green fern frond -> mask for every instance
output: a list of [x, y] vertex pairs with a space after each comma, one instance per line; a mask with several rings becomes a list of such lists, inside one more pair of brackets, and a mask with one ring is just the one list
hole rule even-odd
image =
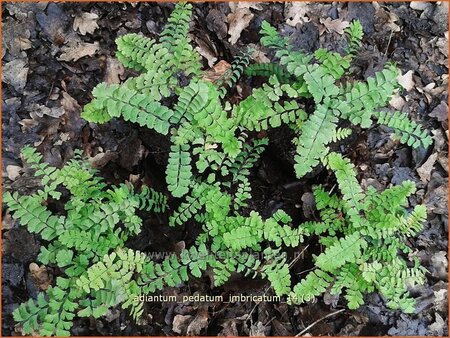
[[299, 138], [296, 154], [294, 158], [296, 164], [294, 166], [295, 171], [298, 178], [302, 177], [314, 168], [318, 164], [320, 159], [325, 157], [328, 152], [328, 147], [325, 146], [332, 141], [337, 125], [338, 120], [331, 109], [325, 105], [318, 105], [315, 111], [306, 121], [302, 129], [302, 133]]
[[291, 292], [288, 297], [288, 302], [292, 304], [299, 304], [310, 301], [325, 292], [332, 282], [333, 278], [327, 273], [317, 269], [317, 270], [310, 272], [300, 283], [296, 284]]
[[188, 36], [189, 29], [192, 11], [192, 5], [185, 2], [178, 2], [175, 6], [175, 8], [168, 19], [168, 22], [161, 33], [160, 38], [161, 43], [173, 57], [172, 61], [176, 68], [185, 72], [187, 75], [192, 74], [199, 75], [201, 67], [200, 57], [190, 44], [190, 40]]
[[219, 89], [220, 97], [224, 97], [226, 93], [228, 88], [232, 88], [237, 82], [249, 65], [251, 56], [254, 50], [249, 47], [246, 51], [242, 52], [236, 56], [232, 62], [230, 67], [223, 75], [220, 79], [215, 82], [216, 86], [221, 89]]
[[341, 112], [341, 116], [356, 125], [360, 125], [364, 128], [370, 127], [372, 123], [371, 118], [375, 110], [384, 106], [388, 103], [398, 85], [397, 77], [400, 71], [393, 65], [388, 65], [384, 70], [376, 73], [374, 77], [369, 77], [366, 82], [357, 82], [353, 84], [347, 84], [346, 88], [341, 87], [342, 96], [340, 97], [341, 103], [337, 109]]
[[276, 29], [272, 26], [266, 21], [261, 22], [261, 28], [260, 32], [261, 36], [260, 41], [263, 46], [276, 49], [283, 49], [287, 47], [288, 42], [288, 38], [284, 37], [284, 38], [280, 37]]
[[427, 149], [433, 142], [433, 140], [427, 131], [422, 129], [420, 125], [413, 121], [409, 119], [408, 115], [404, 113], [400, 112], [383, 112], [374, 112], [373, 115], [378, 121], [378, 123], [383, 124], [393, 129], [395, 136], [399, 139], [401, 143], [406, 144], [415, 148], [422, 146]]
[[341, 239], [333, 245], [327, 248], [324, 253], [321, 254], [316, 258], [315, 263], [317, 267], [324, 271], [332, 272], [349, 262], [353, 262], [357, 260], [357, 258], [361, 256], [361, 250], [367, 246], [366, 242], [358, 232], [348, 235]]
[[[124, 86], [114, 85], [108, 85], [101, 83], [94, 88], [93, 93], [98, 110], [105, 111], [111, 118], [120, 117], [127, 121], [133, 122], [154, 130], [162, 134], [167, 134], [171, 125], [169, 121], [175, 113], [168, 108], [155, 101], [143, 94], [139, 94], [135, 91]], [[82, 117], [87, 120], [93, 117], [92, 112], [89, 110], [82, 112]], [[97, 116], [94, 116], [94, 123]]]
[[359, 20], [354, 20], [356, 21], [351, 22], [349, 27], [347, 27], [344, 31], [346, 35], [348, 44], [347, 51], [347, 53], [353, 56], [361, 46], [361, 42], [364, 34], [362, 25], [361, 24]]
[[275, 75], [280, 83], [284, 84], [285, 83], [291, 83], [291, 75], [282, 67], [274, 63], [259, 63], [257, 64], [253, 64], [248, 66], [244, 71], [246, 75], [251, 76], [261, 76], [269, 78], [270, 76]]
[[189, 145], [172, 145], [167, 167], [166, 172], [166, 179], [168, 186], [169, 191], [171, 192], [174, 197], [181, 197], [186, 194], [189, 190], [190, 184], [192, 179], [191, 158], [189, 152]]
[[128, 34], [118, 37], [115, 41], [117, 48], [116, 57], [125, 67], [133, 69], [137, 71], [145, 71], [148, 58], [152, 56], [151, 49], [156, 43], [153, 39], [148, 38], [142, 35], [131, 33], [133, 34]]
[[360, 216], [360, 211], [364, 209], [364, 205], [363, 201], [365, 197], [361, 187], [358, 182], [354, 171], [354, 167], [349, 160], [336, 153], [330, 153], [327, 157], [327, 164], [330, 169], [334, 171], [343, 199], [345, 202], [346, 213], [351, 218], [356, 226], [362, 226], [362, 220]]
[[333, 76], [333, 78], [337, 80], [341, 78], [350, 66], [350, 58], [341, 56], [339, 53], [329, 51], [325, 49], [321, 48], [316, 50], [314, 54], [315, 58], [319, 61], [329, 75]]

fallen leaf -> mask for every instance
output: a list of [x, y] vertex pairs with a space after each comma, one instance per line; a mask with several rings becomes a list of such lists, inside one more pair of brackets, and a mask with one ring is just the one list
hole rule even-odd
[[109, 84], [119, 84], [121, 81], [120, 77], [124, 74], [125, 70], [122, 64], [116, 59], [109, 56], [108, 55], [106, 62], [106, 66], [105, 77], [104, 81]]
[[25, 59], [15, 59], [3, 65], [2, 74], [2, 82], [11, 85], [17, 92], [22, 93], [27, 81], [28, 72], [29, 68], [25, 66], [28, 64]]
[[253, 59], [255, 63], [268, 63], [271, 61], [261, 49], [261, 46], [259, 45], [250, 44], [249, 47], [252, 48], [253, 48], [254, 52], [252, 56], [252, 61]]
[[444, 331], [447, 325], [443, 318], [436, 312], [435, 315], [435, 322], [430, 325], [429, 327], [430, 335], [437, 336], [442, 336], [444, 335]]
[[400, 74], [397, 78], [398, 83], [405, 89], [408, 91], [409, 91], [413, 88], [415, 84], [412, 76], [414, 71], [410, 70], [408, 72], [402, 75]]
[[291, 26], [295, 27], [298, 23], [302, 24], [310, 21], [310, 20], [307, 15], [309, 11], [309, 2], [303, 2], [301, 1], [297, 2], [293, 1], [295, 2], [290, 2], [286, 4], [285, 11], [286, 23]]
[[410, 7], [415, 10], [422, 11], [424, 11], [428, 6], [432, 5], [427, 2], [416, 1], [412, 1], [410, 4]]
[[447, 276], [448, 264], [447, 253], [444, 251], [440, 251], [432, 255], [430, 262], [433, 269], [431, 272], [433, 276], [439, 278], [440, 280], [444, 280], [449, 277]]
[[266, 328], [262, 322], [258, 322], [256, 325], [254, 324], [251, 325], [250, 332], [249, 336], [256, 337], [261, 337], [266, 336], [265, 332], [265, 328]]
[[208, 325], [208, 319], [209, 319], [207, 306], [206, 306], [199, 308], [199, 309], [196, 316], [192, 322], [188, 325], [187, 330], [187, 335], [192, 336], [196, 336], [200, 335], [201, 330], [207, 327]]
[[173, 320], [172, 327], [172, 331], [179, 334], [184, 335], [185, 335], [188, 325], [192, 317], [191, 315], [176, 315]]
[[3, 56], [8, 50], [12, 57], [19, 57], [21, 53], [24, 50], [31, 48], [31, 42], [29, 39], [31, 35], [30, 30], [30, 20], [22, 19], [17, 19], [15, 20], [11, 17], [7, 17], [4, 22], [2, 26], [2, 45], [3, 47], [2, 52]]
[[391, 98], [391, 99], [389, 103], [391, 106], [397, 110], [401, 111], [404, 106], [406, 102], [400, 95], [396, 94]]
[[40, 266], [37, 264], [33, 262], [34, 263], [30, 263], [29, 268], [31, 275], [39, 288], [39, 289], [43, 290], [47, 290], [49, 286], [50, 286], [52, 282], [45, 265]]
[[245, 2], [229, 2], [229, 6], [231, 11], [233, 12], [237, 10], [238, 9], [246, 8], [251, 9], [261, 10], [263, 9], [260, 3], [258, 2], [249, 2], [243, 1]]
[[199, 38], [194, 35], [190, 35], [191, 40], [194, 40], [197, 45], [195, 49], [200, 55], [207, 59], [209, 67], [213, 67], [214, 64], [217, 60], [217, 49], [216, 51], [214, 45], [208, 38], [206, 41], [202, 38]]
[[420, 167], [416, 170], [419, 175], [421, 180], [424, 182], [428, 182], [430, 179], [432, 170], [436, 161], [438, 154], [436, 153], [432, 153], [434, 154], [430, 155], [426, 162]]
[[63, 47], [64, 53], [62, 53], [58, 60], [63, 61], [76, 61], [83, 57], [87, 56], [91, 56], [95, 54], [99, 48], [99, 44], [98, 42], [90, 43], [86, 43], [82, 42], [82, 43], [77, 44], [74, 46], [67, 46]]
[[437, 105], [429, 115], [429, 116], [437, 118], [438, 121], [441, 122], [446, 121], [448, 118], [448, 107], [446, 102], [444, 101], [443, 101], [438, 105]]
[[32, 105], [26, 109], [30, 112], [34, 112], [38, 117], [42, 117], [45, 115], [55, 118], [58, 118], [64, 114], [63, 106], [50, 108], [46, 106], [39, 104], [32, 104]]
[[12, 217], [11, 215], [7, 210], [2, 218], [2, 230], [9, 230], [13, 228], [14, 228], [15, 222], [16, 222]]
[[334, 32], [341, 35], [344, 34], [344, 29], [348, 27], [350, 25], [348, 21], [342, 21], [341, 19], [337, 19], [333, 20], [329, 17], [325, 19], [320, 19], [320, 23], [324, 25], [328, 32]]
[[215, 32], [219, 38], [223, 40], [226, 38], [227, 32], [227, 18], [225, 14], [221, 11], [217, 9], [213, 8], [209, 12], [205, 19], [206, 23], [206, 25], [211, 32]]
[[31, 129], [39, 125], [39, 117], [34, 112], [30, 112], [30, 118], [28, 119], [23, 119], [18, 123], [22, 126], [21, 130], [25, 133], [29, 133]]
[[235, 319], [228, 319], [222, 324], [218, 324], [223, 327], [223, 330], [220, 332], [219, 336], [237, 336], [239, 335], [237, 327], [237, 320]]
[[254, 16], [248, 7], [241, 7], [237, 6], [235, 11], [229, 14], [227, 18], [229, 25], [228, 33], [230, 36], [229, 41], [233, 46], [238, 40], [243, 30], [249, 26], [250, 22]]
[[75, 31], [79, 31], [81, 35], [86, 35], [86, 33], [92, 34], [99, 27], [97, 23], [97, 21], [99, 17], [97, 14], [93, 13], [82, 13], [81, 16], [76, 16], [73, 23], [73, 28]]
[[208, 70], [203, 73], [203, 80], [209, 81], [210, 82], [214, 82], [221, 78], [230, 67], [231, 66], [227, 61], [223, 60], [221, 60], [212, 68]]
[[22, 170], [23, 169], [19, 166], [12, 165], [8, 165], [6, 168], [7, 175], [8, 177], [11, 181], [15, 181], [17, 177], [19, 177]]
[[104, 153], [100, 153], [96, 155], [88, 160], [93, 168], [97, 169], [101, 168], [105, 166], [110, 162], [117, 159], [118, 158], [118, 154], [109, 150]]

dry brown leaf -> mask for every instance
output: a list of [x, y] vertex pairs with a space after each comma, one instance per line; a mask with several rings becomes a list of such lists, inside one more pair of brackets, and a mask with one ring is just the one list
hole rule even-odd
[[214, 64], [217, 60], [217, 50], [215, 50], [214, 46], [210, 40], [208, 38], [206, 41], [202, 38], [199, 38], [194, 35], [190, 35], [191, 40], [194, 40], [197, 45], [195, 49], [200, 55], [207, 59], [209, 67], [213, 67]]
[[13, 228], [14, 228], [15, 222], [16, 222], [9, 212], [7, 210], [2, 218], [2, 230], [9, 230]]
[[341, 35], [344, 34], [344, 30], [350, 25], [348, 21], [344, 21], [340, 19], [337, 19], [333, 20], [329, 17], [325, 19], [320, 19], [320, 23], [324, 25], [328, 32], [334, 32]]
[[401, 111], [404, 106], [406, 102], [400, 95], [396, 94], [391, 99], [389, 103], [391, 106], [397, 110]]
[[409, 91], [413, 88], [414, 88], [415, 83], [413, 79], [413, 72], [414, 71], [410, 70], [408, 72], [402, 75], [401, 73], [397, 78], [398, 82], [402, 87], [408, 91]]
[[237, 320], [235, 319], [226, 319], [223, 324], [218, 324], [223, 327], [223, 329], [220, 333], [219, 336], [237, 336], [239, 335], [237, 327]]
[[246, 8], [250, 9], [261, 10], [263, 9], [260, 3], [258, 2], [248, 2], [244, 1], [246, 2], [229, 2], [229, 6], [231, 11], [233, 12], [237, 10], [237, 9]]
[[229, 41], [233, 46], [238, 40], [243, 30], [249, 26], [250, 22], [254, 16], [248, 7], [241, 7], [238, 5], [235, 10], [229, 14], [227, 18], [229, 25], [228, 33], [230, 36]]
[[443, 101], [438, 105], [437, 105], [429, 115], [429, 116], [434, 117], [440, 122], [446, 121], [448, 118], [448, 107], [446, 102], [444, 101]]
[[73, 23], [73, 27], [74, 31], [79, 31], [81, 35], [86, 35], [86, 33], [92, 34], [99, 27], [97, 23], [97, 21], [99, 17], [97, 14], [93, 13], [82, 13], [81, 16], [76, 16]]
[[118, 156], [117, 152], [113, 152], [109, 150], [108, 150], [104, 153], [100, 153], [96, 155], [88, 160], [93, 168], [97, 169], [101, 168], [105, 166], [110, 162], [117, 159], [119, 157]]
[[25, 66], [28, 64], [26, 59], [16, 59], [4, 64], [2, 72], [2, 82], [6, 83], [14, 87], [15, 90], [22, 93], [27, 81], [28, 72], [29, 68]]
[[83, 57], [87, 56], [91, 56], [95, 54], [99, 48], [99, 44], [98, 42], [90, 43], [86, 43], [82, 42], [74, 46], [66, 46], [63, 48], [64, 52], [58, 59], [58, 60], [63, 61], [76, 61]]
[[420, 167], [416, 170], [419, 175], [420, 179], [424, 182], [428, 182], [430, 180], [431, 176], [431, 172], [437, 159], [438, 155], [437, 153], [432, 153], [434, 154], [430, 155], [426, 162]]
[[8, 178], [12, 181], [15, 181], [17, 177], [19, 177], [22, 170], [21, 166], [9, 165], [7, 167], [6, 165], [6, 170]]
[[36, 114], [35, 112], [30, 112], [30, 118], [28, 119], [23, 119], [18, 123], [23, 127], [21, 128], [22, 132], [27, 133], [33, 128], [39, 125], [39, 118]]
[[187, 335], [192, 336], [196, 336], [200, 335], [201, 330], [207, 327], [208, 325], [208, 319], [209, 319], [207, 306], [206, 306], [199, 308], [199, 309], [196, 316], [192, 322], [188, 325], [187, 330]]
[[302, 2], [298, 1], [300, 2], [290, 2], [286, 4], [285, 11], [286, 23], [291, 26], [295, 27], [298, 23], [302, 24], [310, 21], [310, 20], [307, 15], [309, 11], [309, 2]]
[[176, 315], [173, 320], [172, 327], [172, 331], [179, 334], [185, 335], [188, 325], [188, 324], [191, 320], [192, 316], [190, 315]]
[[425, 9], [431, 5], [427, 2], [416, 1], [412, 1], [410, 4], [410, 7], [415, 10], [420, 11], [424, 11]]
[[34, 263], [30, 263], [29, 268], [31, 275], [39, 288], [39, 289], [43, 290], [47, 290], [49, 286], [50, 286], [52, 282], [45, 265], [39, 266], [38, 264]]
[[251, 325], [250, 332], [249, 336], [256, 337], [262, 337], [266, 336], [265, 332], [266, 326], [261, 322], [257, 322], [256, 325], [254, 324]]
[[119, 84], [121, 81], [120, 77], [124, 74], [125, 70], [122, 64], [116, 59], [109, 56], [108, 55], [106, 62], [106, 66], [105, 77], [104, 81], [109, 84]]
[[210, 82], [214, 82], [221, 78], [230, 67], [231, 66], [227, 61], [223, 60], [221, 60], [212, 68], [204, 72], [203, 79]]
[[248, 46], [254, 50], [254, 52], [252, 56], [252, 60], [257, 63], [269, 63], [270, 61], [270, 60], [262, 50], [260, 45], [251, 44]]

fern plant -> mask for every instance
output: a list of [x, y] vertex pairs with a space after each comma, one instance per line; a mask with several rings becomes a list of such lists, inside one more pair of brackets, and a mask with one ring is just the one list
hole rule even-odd
[[[8, 192], [4, 193], [3, 198], [13, 216], [32, 233], [39, 235], [48, 245], [41, 247], [38, 259], [43, 264], [56, 266], [64, 272], [56, 278], [56, 284], [34, 299], [22, 304], [13, 313], [15, 320], [21, 323], [24, 334], [55, 335], [60, 336], [69, 335], [73, 317], [93, 315], [98, 317], [106, 312], [107, 304], [116, 305], [123, 297], [123, 292], [129, 292], [131, 287], [124, 285], [110, 285], [108, 290], [101, 290], [107, 297], [107, 301], [103, 298], [96, 299], [97, 295], [87, 292], [82, 284], [86, 270], [102, 261], [104, 256], [109, 254], [118, 248], [123, 248], [128, 237], [139, 234], [143, 220], [135, 214], [138, 209], [150, 212], [162, 212], [166, 210], [167, 198], [149, 187], [143, 187], [139, 193], [132, 187], [124, 184], [119, 186], [107, 186], [92, 168], [82, 159], [79, 153], [61, 169], [56, 168], [42, 162], [42, 157], [33, 147], [25, 147], [22, 151], [23, 158], [35, 172], [36, 177], [41, 177], [42, 189], [28, 196]], [[64, 213], [55, 213], [45, 205], [59, 201], [64, 202]], [[90, 312], [79, 309], [88, 303], [92, 303]], [[125, 267], [120, 272], [125, 275]]]
[[377, 291], [386, 299], [388, 307], [410, 313], [414, 312], [414, 299], [409, 297], [408, 287], [423, 283], [425, 278], [425, 269], [420, 266], [417, 260], [410, 262], [402, 258], [412, 252], [405, 243], [405, 239], [418, 233], [422, 228], [422, 224], [426, 218], [426, 209], [424, 205], [416, 205], [410, 213], [404, 208], [408, 205], [407, 198], [415, 192], [415, 184], [407, 180], [401, 185], [392, 187], [380, 193], [370, 186], [366, 192], [359, 185], [353, 165], [339, 154], [330, 152], [325, 159], [328, 168], [334, 171], [341, 196], [330, 195], [319, 186], [314, 191], [316, 205], [322, 219], [323, 225], [318, 227], [309, 227], [308, 230], [318, 236], [325, 250], [315, 258], [315, 270], [309, 273], [304, 279], [294, 286], [289, 298], [291, 302], [300, 303], [310, 300], [328, 290], [333, 294], [345, 294], [350, 309], [357, 308], [364, 303], [364, 294]]
[[[392, 128], [400, 141], [414, 147], [431, 145], [431, 137], [405, 114], [382, 109], [397, 89], [398, 70], [392, 64], [362, 83], [343, 80], [362, 41], [362, 26], [355, 20], [346, 32], [348, 45], [343, 54], [319, 48], [312, 56], [297, 51], [266, 22], [262, 23], [262, 45], [275, 50], [275, 63], [249, 65], [252, 51], [248, 50], [238, 56], [227, 73], [214, 84], [204, 80], [199, 56], [191, 45], [188, 35], [192, 5], [177, 3], [158, 41], [136, 34], [128, 34], [117, 38], [117, 58], [127, 67], [142, 74], [118, 84], [110, 85], [100, 83], [93, 91], [93, 100], [83, 108], [82, 117], [92, 123], [105, 123], [114, 118], [121, 118], [167, 136], [171, 143], [165, 174], [168, 190], [173, 197], [182, 199], [168, 220], [170, 226], [194, 226], [201, 229], [194, 245], [159, 262], [151, 260], [145, 253], [124, 247], [126, 239], [140, 231], [142, 220], [136, 214], [137, 210], [160, 212], [166, 209], [166, 197], [146, 187], [139, 193], [127, 185], [109, 187], [78, 156], [60, 170], [41, 162], [42, 157], [31, 148], [23, 149], [24, 158], [42, 179], [43, 188], [31, 196], [5, 193], [4, 200], [24, 226], [50, 243], [40, 251], [39, 259], [43, 264], [56, 264], [64, 273], [46, 293], [21, 305], [14, 313], [15, 320], [21, 322], [25, 333], [47, 335], [68, 335], [74, 316], [92, 316], [97, 318], [119, 304], [136, 319], [144, 312], [143, 303], [134, 301], [141, 293], [148, 294], [160, 291], [166, 286], [177, 286], [200, 276], [208, 267], [213, 273], [214, 285], [218, 287], [227, 282], [233, 272], [267, 279], [276, 295], [286, 296], [291, 303], [307, 302], [327, 291], [344, 295], [351, 309], [363, 304], [364, 293], [379, 291], [389, 306], [411, 312], [415, 303], [408, 295], [408, 286], [423, 281], [424, 273], [421, 267], [405, 260], [398, 252], [409, 253], [405, 239], [418, 233], [426, 216], [425, 207], [418, 205], [409, 214], [406, 210], [408, 196], [414, 193], [414, 184], [410, 182], [378, 192], [371, 187], [365, 192], [358, 183], [353, 166], [341, 155], [330, 151], [330, 144], [348, 137], [353, 131], [340, 122], [368, 129], [375, 120]], [[248, 206], [252, 196], [251, 173], [270, 140], [256, 136], [253, 132], [276, 128], [286, 124], [295, 131], [295, 173], [300, 179], [321, 162], [335, 174], [340, 193], [330, 195], [321, 186], [313, 189], [319, 218], [297, 225], [283, 209], [266, 218]], [[316, 239], [325, 250], [314, 259], [315, 269], [295, 284], [290, 273], [285, 247], [296, 248], [307, 239]], [[267, 82], [236, 104], [229, 103], [226, 95], [243, 75], [268, 77]], [[61, 185], [68, 190], [70, 197], [64, 196], [65, 215], [55, 215], [42, 204], [47, 201], [62, 199]], [[263, 253], [259, 259], [251, 252]], [[305, 109], [307, 103], [314, 109]]]
[[[275, 50], [278, 65], [266, 64], [259, 65], [247, 72], [251, 75], [269, 75], [269, 83], [238, 104], [233, 110], [233, 114], [247, 130], [268, 129], [267, 116], [270, 115], [269, 126], [278, 127], [280, 119], [291, 126], [297, 134], [296, 140], [295, 173], [300, 179], [326, 158], [329, 151], [329, 144], [349, 136], [349, 128], [343, 133], [339, 125], [342, 120], [363, 128], [369, 128], [376, 121], [393, 129], [396, 137], [403, 143], [416, 148], [420, 146], [427, 147], [433, 142], [428, 132], [424, 130], [404, 113], [398, 112], [387, 112], [383, 109], [398, 88], [397, 77], [400, 71], [393, 65], [388, 63], [382, 71], [362, 82], [345, 80], [341, 77], [347, 73], [363, 37], [362, 27], [359, 21], [354, 21], [346, 31], [348, 46], [344, 55], [321, 48], [312, 55], [307, 55], [294, 49], [289, 43], [288, 39], [280, 37], [273, 26], [264, 21], [261, 27], [261, 42], [264, 46]], [[303, 113], [294, 121], [282, 117], [286, 115], [286, 110], [279, 109], [280, 101], [291, 102], [295, 99], [312, 97], [316, 109], [307, 116]], [[288, 78], [285, 74], [291, 77], [287, 84], [279, 85]], [[258, 102], [258, 109], [252, 108]], [[261, 96], [265, 96], [266, 100], [261, 100]]]

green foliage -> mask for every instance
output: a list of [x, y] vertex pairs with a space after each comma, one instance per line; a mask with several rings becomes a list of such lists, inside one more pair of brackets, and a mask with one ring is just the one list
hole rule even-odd
[[[340, 79], [347, 74], [352, 60], [361, 44], [363, 33], [362, 27], [359, 21], [353, 21], [346, 31], [348, 46], [345, 56], [322, 48], [315, 51], [314, 57], [295, 50], [289, 43], [287, 38], [280, 37], [272, 26], [265, 21], [261, 27], [261, 44], [275, 50], [275, 57], [280, 61], [278, 66], [287, 71], [294, 80], [291, 81], [292, 88], [297, 91], [297, 95], [283, 92], [279, 86], [273, 88], [265, 87], [253, 91], [252, 96], [241, 102], [242, 107], [248, 99], [248, 106], [244, 113], [238, 110], [237, 118], [246, 129], [253, 130], [260, 130], [276, 126], [259, 117], [268, 114], [273, 115], [273, 107], [268, 100], [278, 101], [287, 98], [313, 97], [315, 109], [308, 117], [301, 116], [299, 121], [282, 121], [286, 123], [295, 122], [293, 128], [299, 136], [294, 139], [297, 146], [295, 171], [300, 179], [326, 158], [328, 151], [328, 145], [349, 135], [348, 128], [343, 134], [338, 125], [341, 120], [348, 120], [351, 124], [367, 128], [371, 127], [374, 119], [393, 128], [396, 136], [404, 143], [414, 147], [422, 146], [427, 147], [432, 143], [430, 136], [404, 114], [398, 113], [387, 113], [381, 110], [385, 107], [398, 88], [397, 77], [400, 71], [393, 65], [387, 64], [385, 68], [366, 80], [353, 83]], [[247, 123], [239, 116], [245, 114], [251, 123]], [[251, 104], [258, 108], [254, 110], [250, 109]]]
[[226, 93], [226, 87], [230, 88], [234, 86], [247, 68], [250, 62], [250, 58], [253, 51], [252, 49], [248, 49], [247, 51], [242, 53], [235, 58], [232, 63], [230, 67], [224, 74], [216, 83], [217, 86], [222, 87], [220, 90], [220, 96], [224, 97]]
[[[295, 286], [289, 297], [291, 302], [296, 303], [307, 301], [323, 293], [331, 287], [331, 293], [339, 295], [344, 292], [350, 309], [357, 308], [364, 303], [363, 294], [377, 290], [386, 300], [388, 306], [394, 309], [399, 308], [406, 312], [414, 312], [414, 300], [408, 296], [408, 287], [415, 284], [421, 284], [424, 280], [424, 270], [416, 263], [412, 268], [399, 252], [406, 253], [410, 250], [403, 242], [406, 238], [418, 234], [426, 217], [426, 208], [422, 205], [418, 205], [409, 214], [405, 209], [408, 197], [415, 192], [414, 182], [407, 181], [378, 193], [374, 188], [369, 188], [366, 193], [359, 185], [353, 165], [339, 154], [331, 153], [326, 158], [327, 166], [335, 173], [338, 186], [341, 194], [341, 199], [334, 195], [329, 195], [319, 187], [315, 191], [316, 206], [327, 226], [318, 230], [324, 240], [325, 250], [315, 258], [315, 270]], [[337, 237], [340, 232], [344, 237]]]
[[353, 56], [361, 46], [362, 39], [364, 34], [362, 25], [361, 24], [358, 20], [354, 20], [356, 21], [351, 22], [349, 27], [344, 30], [346, 31], [344, 31], [346, 35], [348, 44], [347, 51], [348, 54]]
[[[201, 277], [206, 268], [212, 272], [215, 287], [225, 284], [235, 272], [266, 279], [276, 295], [287, 296], [291, 304], [309, 301], [326, 292], [343, 296], [351, 309], [361, 306], [367, 293], [377, 291], [384, 297], [388, 306], [410, 312], [414, 310], [414, 300], [408, 296], [408, 286], [420, 283], [425, 279], [423, 269], [415, 262], [414, 266], [405, 258], [410, 250], [404, 241], [419, 232], [426, 217], [426, 208], [418, 204], [408, 213], [408, 197], [415, 192], [414, 184], [408, 181], [380, 192], [370, 187], [364, 190], [357, 180], [354, 165], [341, 155], [330, 151], [330, 145], [351, 135], [351, 125], [366, 128], [372, 126], [374, 120], [391, 128], [400, 141], [414, 147], [432, 145], [428, 133], [402, 113], [390, 113], [383, 109], [397, 89], [398, 68], [390, 64], [364, 81], [351, 81], [346, 77], [363, 37], [362, 27], [357, 20], [346, 30], [348, 46], [345, 54], [320, 48], [312, 56], [298, 51], [267, 22], [261, 24], [261, 45], [275, 50], [273, 63], [250, 65], [251, 50], [238, 55], [227, 73], [213, 84], [204, 80], [198, 55], [190, 44], [189, 29], [192, 5], [177, 3], [158, 41], [133, 33], [117, 38], [117, 57], [125, 66], [142, 73], [119, 84], [100, 84], [93, 90], [93, 100], [84, 107], [82, 117], [92, 123], [105, 123], [114, 118], [121, 118], [169, 137], [171, 144], [165, 173], [168, 190], [178, 203], [168, 220], [170, 226], [196, 227], [195, 244], [178, 255], [171, 255], [154, 261], [144, 253], [124, 247], [128, 238], [141, 232], [142, 220], [136, 212], [164, 212], [167, 207], [167, 197], [145, 186], [138, 192], [128, 185], [107, 186], [78, 154], [61, 169], [43, 163], [41, 155], [31, 148], [24, 148], [23, 158], [42, 180], [42, 188], [28, 197], [6, 192], [4, 200], [17, 220], [49, 244], [41, 249], [39, 260], [44, 264], [57, 266], [63, 274], [46, 293], [21, 305], [14, 313], [15, 320], [22, 323], [25, 334], [69, 335], [74, 316], [99, 318], [111, 308], [121, 305], [136, 319], [143, 313], [142, 302], [133, 301], [141, 295], [160, 291], [166, 286], [174, 287]], [[297, 224], [281, 209], [266, 217], [252, 209], [252, 175], [269, 140], [263, 137], [265, 130], [288, 125], [295, 133], [294, 171], [300, 179], [322, 163], [336, 176], [337, 192], [331, 195], [320, 186], [313, 189], [317, 211], [316, 220]], [[294, 284], [285, 248], [297, 249], [307, 238], [310, 244], [317, 238], [322, 250], [314, 256], [314, 269]], [[249, 95], [233, 103], [227, 101], [226, 93], [244, 76], [263, 76], [268, 80]], [[64, 211], [53, 213], [46, 205], [51, 199], [64, 201]]]
[[280, 83], [289, 83], [291, 79], [290, 74], [282, 67], [274, 63], [259, 63], [257, 64], [253, 64], [248, 66], [245, 70], [245, 74], [249, 76], [258, 76], [269, 77], [275, 75]]
[[[164, 212], [167, 204], [167, 197], [145, 186], [139, 194], [133, 188], [127, 185], [107, 186], [96, 176], [96, 172], [78, 155], [60, 169], [42, 162], [42, 155], [38, 154], [34, 148], [25, 147], [22, 152], [22, 156], [29, 166], [35, 171], [35, 175], [42, 178], [43, 189], [28, 196], [23, 196], [17, 193], [4, 192], [3, 199], [15, 219], [32, 232], [51, 244], [42, 247], [38, 258], [42, 264], [57, 266], [63, 273], [63, 277], [57, 277], [56, 286], [51, 287], [44, 293], [40, 293], [36, 300], [31, 299], [19, 307], [13, 314], [16, 321], [21, 323], [24, 334], [30, 334], [66, 336], [71, 334], [72, 320], [75, 316], [99, 316], [105, 313], [107, 309], [124, 301], [124, 292], [137, 291], [131, 280], [130, 272], [137, 268], [131, 266], [120, 252], [129, 236], [139, 234], [142, 223], [142, 219], [135, 214], [139, 210], [145, 210], [149, 212]], [[46, 205], [53, 199], [62, 198], [60, 186], [68, 190], [64, 195], [65, 202], [63, 212], [53, 212]], [[113, 266], [103, 258], [109, 254], [117, 249], [120, 260]], [[100, 269], [115, 269], [116, 276]], [[101, 279], [93, 278], [96, 273]], [[92, 282], [85, 284], [86, 278]]]

